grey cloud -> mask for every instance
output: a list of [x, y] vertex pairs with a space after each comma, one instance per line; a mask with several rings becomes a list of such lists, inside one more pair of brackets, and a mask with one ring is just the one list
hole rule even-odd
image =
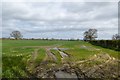
[[[10, 32], [14, 30], [19, 30], [24, 33], [29, 34], [33, 33], [31, 34], [35, 35], [36, 34], [45, 34], [50, 36], [50, 34], [53, 35], [53, 33], [59, 33], [58, 32], [62, 33], [73, 34], [73, 35], [68, 36], [71, 37], [74, 35], [82, 35], [84, 31], [90, 28], [95, 28], [99, 30], [99, 31], [103, 31], [105, 34], [104, 30], [109, 31], [112, 29], [118, 30], [117, 29], [117, 22], [115, 22], [117, 18], [117, 10], [116, 3], [102, 2], [97, 3], [93, 2], [89, 3], [78, 3], [68, 2], [66, 3], [3, 3], [2, 16], [3, 25], [2, 23], [3, 28], [3, 32], [2, 30], [4, 36], [9, 35]], [[59, 37], [65, 37], [65, 35], [61, 33]], [[109, 36], [115, 33], [114, 31], [114, 33], [113, 32], [108, 36], [111, 37]], [[31, 35], [26, 35], [29, 37], [31, 37]], [[45, 36], [41, 35], [40, 37], [44, 37]], [[77, 33], [74, 33], [75, 31]], [[71, 33], [72, 31], [73, 33]], [[54, 35], [55, 38], [55, 34]], [[93, 26], [95, 27], [92, 27]]]

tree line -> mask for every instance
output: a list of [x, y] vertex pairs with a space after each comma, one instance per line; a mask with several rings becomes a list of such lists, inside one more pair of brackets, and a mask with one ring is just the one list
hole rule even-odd
[[[96, 39], [97, 37], [98, 39], [97, 31], [99, 30], [95, 29], [90, 29], [86, 31], [85, 31], [83, 35], [84, 36], [83, 40], [86, 41], [91, 41]], [[19, 31], [13, 31], [10, 33], [10, 37], [14, 38], [16, 40], [20, 39], [24, 39], [22, 33]], [[120, 40], [120, 35], [118, 34], [116, 34], [112, 36], [112, 40]], [[47, 38], [43, 40], [49, 40]], [[73, 39], [68, 39], [71, 40], [75, 40]], [[53, 39], [52, 37], [51, 41]], [[32, 39], [34, 39], [33, 37]], [[78, 38], [77, 40], [79, 40]]]

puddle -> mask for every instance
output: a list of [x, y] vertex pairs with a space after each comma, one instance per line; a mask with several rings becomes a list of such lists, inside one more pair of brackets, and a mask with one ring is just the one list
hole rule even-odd
[[55, 61], [57, 61], [57, 59], [55, 55], [51, 53], [49, 53], [50, 55], [54, 60]]
[[74, 78], [74, 80], [78, 80], [77, 77], [78, 76], [74, 73], [71, 74], [66, 72], [60, 71], [59, 71], [55, 73], [55, 77], [58, 78]]
[[65, 50], [68, 50], [70, 48], [60, 48], [58, 49], [63, 51]]
[[54, 50], [58, 50], [58, 48], [56, 46], [55, 48], [51, 48]]
[[62, 58], [68, 57], [68, 55], [62, 51], [69, 49], [67, 48], [58, 48], [56, 47], [51, 49], [57, 50], [60, 54]]
[[56, 50], [60, 50], [65, 51], [63, 50], [68, 50], [70, 48], [58, 48], [56, 47], [51, 49]]
[[61, 51], [59, 51], [59, 52], [62, 57], [63, 58], [68, 57], [68, 55]]

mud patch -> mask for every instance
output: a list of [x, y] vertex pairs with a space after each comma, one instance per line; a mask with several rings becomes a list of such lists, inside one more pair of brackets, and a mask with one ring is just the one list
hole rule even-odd
[[61, 67], [56, 67], [56, 65], [55, 65], [52, 67], [48, 69], [44, 69], [46, 68], [44, 66], [38, 75], [37, 73], [37, 77], [40, 78], [40, 77], [43, 78], [52, 78], [56, 80], [60, 78], [75, 78], [73, 79], [78, 80], [80, 78], [111, 78], [108, 80], [112, 80], [112, 78], [118, 78], [119, 75], [117, 74], [120, 73], [120, 71], [118, 69], [118, 63], [120, 63], [118, 60], [112, 57], [107, 54], [98, 54], [96, 55], [95, 55], [88, 59], [89, 60], [82, 61], [79, 63], [75, 62], [77, 63], [74, 63], [74, 65], [72, 65], [68, 63], [63, 64]]

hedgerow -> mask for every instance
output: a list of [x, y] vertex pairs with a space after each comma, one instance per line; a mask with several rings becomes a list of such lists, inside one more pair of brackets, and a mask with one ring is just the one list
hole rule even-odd
[[91, 44], [104, 47], [105, 48], [114, 49], [112, 50], [120, 51], [120, 40], [94, 40], [89, 42], [91, 43]]

